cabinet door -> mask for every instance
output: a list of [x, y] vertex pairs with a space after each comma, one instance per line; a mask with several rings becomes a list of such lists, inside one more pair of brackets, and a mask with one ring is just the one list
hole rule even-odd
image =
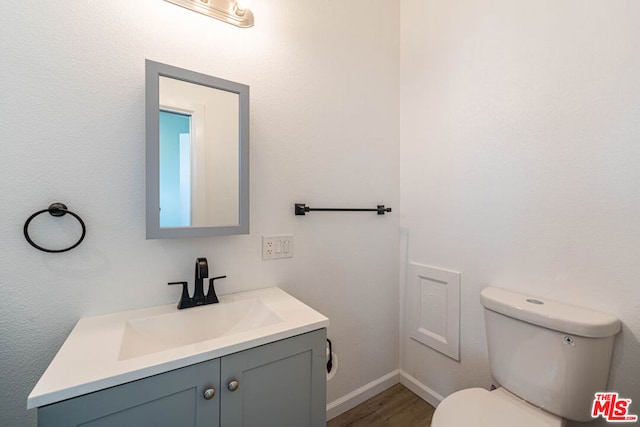
[[[221, 427], [317, 427], [326, 426], [326, 328], [300, 335], [223, 357], [221, 361]], [[237, 390], [231, 391], [234, 387], [233, 381], [237, 381]]]
[[[220, 363], [219, 359], [212, 360], [107, 389], [54, 404], [39, 408], [38, 413], [38, 427], [74, 426], [93, 427], [156, 427], [219, 426], [219, 375]], [[203, 396], [208, 388], [215, 388], [214, 397], [207, 401]]]

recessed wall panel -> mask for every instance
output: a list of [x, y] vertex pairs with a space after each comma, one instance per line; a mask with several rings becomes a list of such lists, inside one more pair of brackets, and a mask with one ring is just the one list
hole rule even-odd
[[409, 325], [411, 338], [454, 359], [459, 360], [460, 287], [460, 273], [436, 268], [420, 264], [410, 263], [408, 271], [408, 289], [410, 312], [410, 318]]

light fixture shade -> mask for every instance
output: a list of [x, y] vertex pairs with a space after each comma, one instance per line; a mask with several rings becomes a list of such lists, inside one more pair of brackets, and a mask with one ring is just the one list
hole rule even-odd
[[246, 28], [254, 26], [254, 18], [252, 12], [248, 8], [248, 0], [238, 2], [235, 0], [164, 0], [166, 1], [222, 21], [238, 27]]
[[242, 10], [246, 10], [251, 8], [251, 0], [237, 0], [236, 5], [237, 3], [237, 8]]

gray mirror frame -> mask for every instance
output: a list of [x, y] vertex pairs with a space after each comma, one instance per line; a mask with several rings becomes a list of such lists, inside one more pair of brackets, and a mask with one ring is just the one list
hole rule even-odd
[[[249, 190], [249, 86], [149, 60], [145, 60], [145, 82], [146, 94], [145, 99], [146, 121], [146, 239], [205, 237], [244, 234], [249, 234]], [[159, 201], [160, 197], [159, 157], [160, 153], [159, 142], [159, 79], [163, 76], [239, 94], [239, 159], [240, 164], [239, 185], [239, 225], [230, 226], [192, 227], [160, 227]]]

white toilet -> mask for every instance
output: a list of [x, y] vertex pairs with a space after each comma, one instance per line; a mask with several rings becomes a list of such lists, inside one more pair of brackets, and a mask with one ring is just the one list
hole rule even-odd
[[614, 339], [620, 328], [620, 321], [611, 315], [489, 286], [481, 292], [481, 302], [485, 309], [485, 324], [491, 373], [499, 388], [492, 391], [476, 388], [462, 390], [450, 395], [439, 404], [432, 419], [431, 427], [473, 427], [477, 426], [508, 427], [560, 427], [565, 425], [565, 419], [585, 422], [592, 420], [591, 410], [595, 392], [606, 390]]

